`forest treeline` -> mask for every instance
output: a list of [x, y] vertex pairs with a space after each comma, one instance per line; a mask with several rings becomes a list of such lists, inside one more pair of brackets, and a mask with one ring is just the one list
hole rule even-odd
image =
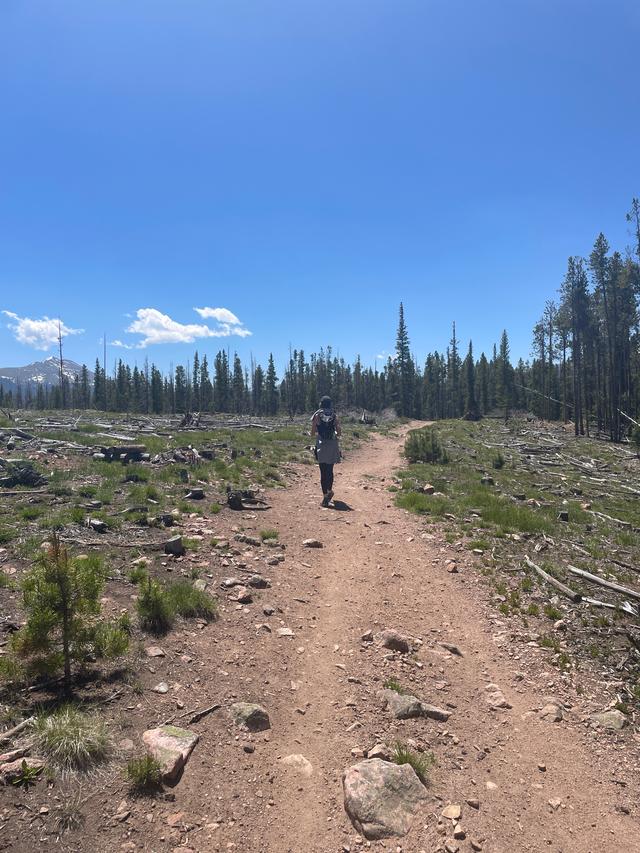
[[374, 412], [394, 406], [399, 415], [425, 419], [460, 418], [476, 419], [495, 412], [507, 418], [512, 410], [526, 410], [544, 418], [573, 422], [576, 435], [598, 430], [619, 441], [633, 421], [640, 420], [640, 200], [634, 199], [626, 220], [631, 224], [634, 244], [625, 254], [611, 249], [604, 235], [599, 233], [589, 257], [570, 256], [556, 300], [548, 301], [533, 331], [531, 359], [512, 364], [508, 334], [506, 329], [490, 354], [474, 355], [472, 340], [463, 346], [454, 325], [446, 351], [429, 353], [422, 365], [412, 352], [403, 305], [399, 309], [395, 351], [380, 368], [363, 365], [359, 356], [352, 365], [333, 353], [331, 346], [309, 355], [300, 349], [293, 349], [286, 364], [278, 371], [272, 354], [264, 366], [257, 363], [243, 364], [238, 355], [219, 350], [210, 364], [208, 356], [196, 352], [191, 362], [166, 373], [146, 361], [142, 368], [118, 361], [108, 374], [98, 359], [92, 372], [84, 365], [75, 381], [47, 387], [41, 384], [0, 393], [0, 406], [37, 409], [74, 408], [150, 414], [182, 413], [192, 411], [262, 415], [299, 414], [315, 410], [320, 397], [328, 393], [338, 408], [361, 409]]

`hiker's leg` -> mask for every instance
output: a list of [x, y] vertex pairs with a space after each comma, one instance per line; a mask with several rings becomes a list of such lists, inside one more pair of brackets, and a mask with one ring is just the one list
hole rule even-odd
[[329, 479], [330, 481], [330, 470], [332, 466], [325, 463], [319, 463], [320, 470], [321, 484], [323, 495], [330, 489]]
[[327, 467], [328, 468], [327, 475], [327, 491], [333, 491], [334, 475], [334, 464], [328, 464]]

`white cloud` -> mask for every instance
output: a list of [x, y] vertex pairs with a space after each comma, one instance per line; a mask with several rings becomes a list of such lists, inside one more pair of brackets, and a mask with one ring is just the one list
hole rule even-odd
[[73, 329], [67, 326], [60, 320], [45, 316], [40, 319], [21, 317], [11, 311], [3, 310], [4, 314], [12, 320], [8, 325], [17, 341], [43, 351], [48, 350], [58, 342], [59, 330], [63, 337], [84, 333], [84, 329]]
[[193, 309], [204, 319], [208, 319], [212, 318], [216, 320], [220, 323], [241, 326], [241, 321], [232, 312], [225, 308], [213, 308], [209, 307], [197, 308], [197, 307]]
[[[223, 308], [211, 308], [193, 309], [204, 318], [212, 318], [217, 320], [217, 326], [213, 328], [207, 324], [181, 323], [154, 308], [141, 308], [136, 311], [136, 319], [125, 329], [129, 333], [143, 336], [141, 340], [135, 344], [135, 348], [144, 348], [151, 345], [171, 343], [191, 343], [200, 338], [214, 338], [234, 336], [245, 337], [252, 334], [233, 313]], [[112, 346], [121, 346], [127, 348], [133, 346], [119, 341], [112, 341]]]

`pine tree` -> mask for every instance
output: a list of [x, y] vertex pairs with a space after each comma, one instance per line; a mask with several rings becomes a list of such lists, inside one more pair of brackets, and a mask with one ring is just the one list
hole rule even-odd
[[72, 558], [55, 533], [45, 554], [41, 552], [23, 582], [24, 605], [27, 616], [26, 623], [12, 638], [11, 650], [18, 659], [26, 660], [28, 674], [54, 674], [58, 669], [63, 669], [65, 689], [69, 693], [72, 685], [73, 665], [84, 661], [89, 653], [107, 657], [122, 655], [128, 646], [128, 635], [121, 625], [104, 623], [99, 620], [101, 606], [100, 602], [105, 576], [100, 563], [93, 557]]
[[278, 407], [277, 377], [274, 362], [273, 355], [270, 352], [267, 370], [265, 384], [265, 413], [272, 416], [278, 413]]
[[470, 340], [467, 355], [463, 364], [463, 370], [465, 377], [465, 419], [473, 421], [479, 420], [481, 416], [476, 395], [476, 388], [475, 365], [473, 355], [472, 341]]

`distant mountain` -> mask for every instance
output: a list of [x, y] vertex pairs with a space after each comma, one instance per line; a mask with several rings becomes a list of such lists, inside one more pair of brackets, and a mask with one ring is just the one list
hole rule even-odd
[[[15, 388], [20, 384], [23, 388], [31, 384], [35, 385], [42, 384], [48, 386], [58, 385], [60, 380], [59, 359], [51, 356], [43, 360], [20, 367], [14, 367], [0, 368], [0, 384], [7, 391]], [[76, 377], [81, 375], [82, 365], [68, 359], [63, 359], [63, 372], [66, 378], [72, 383]], [[89, 381], [93, 382], [93, 372], [88, 370]]]

